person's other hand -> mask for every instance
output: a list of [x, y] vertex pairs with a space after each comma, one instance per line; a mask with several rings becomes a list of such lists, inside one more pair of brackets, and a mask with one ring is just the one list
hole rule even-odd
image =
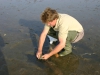
[[36, 56], [39, 60], [42, 54], [42, 51], [38, 51], [36, 54]]
[[42, 54], [42, 59], [46, 60], [51, 56], [48, 54], [44, 54], [43, 56]]

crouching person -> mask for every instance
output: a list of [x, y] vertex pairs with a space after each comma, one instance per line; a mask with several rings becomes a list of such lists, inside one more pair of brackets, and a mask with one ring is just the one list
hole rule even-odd
[[[82, 39], [84, 35], [84, 31], [82, 26], [76, 19], [71, 16], [67, 14], [58, 13], [55, 9], [47, 8], [46, 8], [41, 15], [41, 19], [42, 21], [45, 25], [43, 30], [40, 36], [38, 50], [36, 54], [37, 58], [39, 59], [41, 57], [46, 60], [47, 59], [53, 55], [58, 53], [60, 57], [61, 56], [64, 56], [70, 54], [72, 51], [72, 47], [71, 43], [75, 43]], [[42, 55], [42, 50], [44, 43], [45, 39], [47, 35], [48, 35], [57, 39], [59, 42], [52, 51], [46, 54]]]

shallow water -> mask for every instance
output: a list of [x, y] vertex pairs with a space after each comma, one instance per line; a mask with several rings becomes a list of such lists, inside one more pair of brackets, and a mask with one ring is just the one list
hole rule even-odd
[[[100, 75], [100, 43], [99, 45], [100, 39], [99, 41], [100, 35], [99, 36], [100, 30], [100, 20], [99, 22], [100, 16], [100, 1], [98, 0], [76, 0], [78, 1], [72, 0], [62, 0], [64, 1], [58, 0], [0, 0], [0, 75]], [[84, 28], [85, 32], [85, 35], [83, 39], [79, 42], [75, 44], [73, 44], [73, 53], [67, 56], [63, 57], [55, 58], [54, 56], [49, 59], [50, 60], [45, 61], [37, 60], [37, 58], [35, 56], [36, 50], [37, 52], [38, 39], [41, 32], [43, 28], [43, 25], [40, 20], [40, 16], [41, 12], [47, 7], [50, 7], [55, 9], [60, 13], [65, 13], [70, 15], [74, 17], [81, 23]], [[47, 38], [43, 49], [44, 53], [48, 52], [49, 46], [48, 40]]]

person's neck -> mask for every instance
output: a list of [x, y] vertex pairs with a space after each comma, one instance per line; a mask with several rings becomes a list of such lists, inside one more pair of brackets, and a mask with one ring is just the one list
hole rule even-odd
[[56, 26], [57, 20], [56, 18], [55, 25], [51, 28], [54, 28]]

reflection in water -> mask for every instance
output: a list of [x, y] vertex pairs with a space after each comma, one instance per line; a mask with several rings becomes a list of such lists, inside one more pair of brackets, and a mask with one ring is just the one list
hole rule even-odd
[[2, 38], [0, 34], [0, 75], [9, 75], [8, 71], [7, 64], [5, 60], [4, 56], [2, 52], [2, 47], [4, 47], [5, 46], [3, 38]]
[[[57, 58], [54, 56], [49, 59], [47, 63], [47, 60], [45, 63], [48, 69], [46, 70], [48, 73], [48, 75], [55, 75], [53, 74], [57, 75], [57, 73], [60, 75], [68, 75], [74, 73], [77, 69], [79, 65], [79, 60], [78, 56], [75, 55], [71, 53], [72, 54], [70, 54], [66, 56]], [[50, 65], [50, 63], [51, 63], [51, 64]]]

